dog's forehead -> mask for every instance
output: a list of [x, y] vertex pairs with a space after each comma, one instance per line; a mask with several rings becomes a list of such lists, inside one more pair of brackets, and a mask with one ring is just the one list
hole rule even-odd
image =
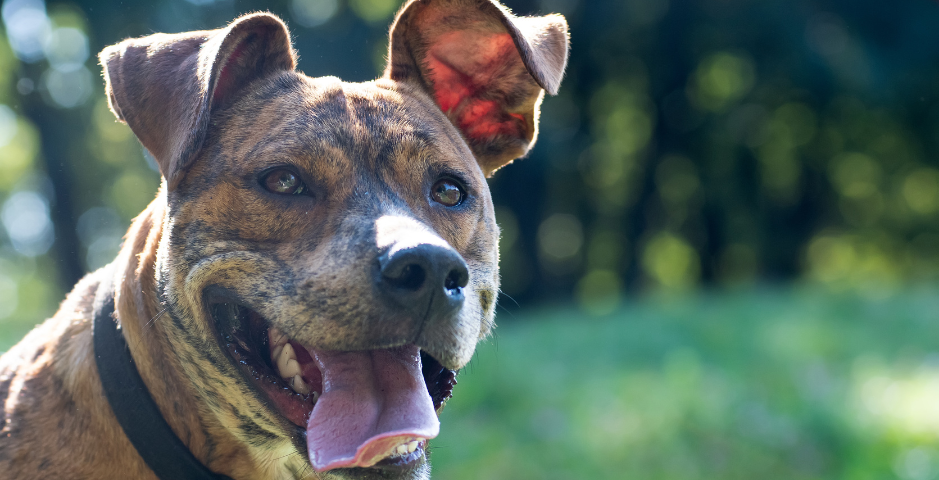
[[217, 132], [220, 141], [214, 148], [222, 156], [249, 168], [285, 161], [310, 170], [320, 171], [328, 178], [347, 177], [356, 173], [375, 173], [389, 170], [415, 172], [440, 164], [469, 176], [482, 178], [474, 157], [458, 132], [433, 103], [406, 89], [400, 89], [392, 82], [347, 83], [333, 77], [310, 78], [299, 74], [287, 73], [258, 88], [222, 115]]

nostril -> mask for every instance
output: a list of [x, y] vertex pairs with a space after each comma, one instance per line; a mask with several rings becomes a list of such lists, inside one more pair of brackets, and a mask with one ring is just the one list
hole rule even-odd
[[386, 277], [390, 283], [399, 288], [415, 291], [420, 289], [423, 285], [426, 277], [425, 269], [420, 265], [412, 263], [403, 266], [397, 275]]
[[446, 277], [445, 281], [444, 286], [446, 290], [455, 290], [460, 288], [457, 283], [453, 272], [449, 272], [451, 273]]
[[445, 279], [444, 284], [445, 289], [449, 292], [455, 292], [465, 287], [467, 282], [466, 280], [467, 274], [459, 269], [454, 269], [450, 271]]

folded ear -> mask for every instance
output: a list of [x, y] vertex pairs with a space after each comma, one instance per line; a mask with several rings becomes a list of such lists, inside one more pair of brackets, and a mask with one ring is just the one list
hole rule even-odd
[[502, 166], [527, 153], [537, 137], [538, 110], [544, 91], [556, 95], [567, 62], [568, 32], [564, 16], [515, 17], [503, 6], [491, 0], [410, 0], [402, 7], [391, 29], [389, 61], [384, 76], [393, 80], [413, 82], [424, 88], [456, 127], [460, 129], [487, 176]]
[[208, 126], [211, 112], [230, 104], [241, 90], [251, 82], [276, 72], [295, 69], [296, 59], [287, 28], [279, 18], [269, 14], [251, 14], [239, 18], [223, 29], [175, 34], [156, 34], [137, 39], [129, 39], [104, 49], [99, 56], [104, 69], [109, 105], [119, 119], [126, 122], [144, 146], [155, 158], [170, 189], [175, 188], [187, 167], [201, 147]]

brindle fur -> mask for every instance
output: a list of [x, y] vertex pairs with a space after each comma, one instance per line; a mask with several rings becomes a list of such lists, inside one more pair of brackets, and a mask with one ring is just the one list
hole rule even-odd
[[[5, 420], [0, 436], [0, 471], [5, 478], [155, 478], [124, 435], [105, 400], [93, 356], [91, 329], [94, 297], [106, 274], [114, 275], [117, 317], [142, 377], [168, 423], [198, 459], [212, 470], [236, 478], [428, 478], [428, 465], [400, 477], [360, 469], [313, 473], [304, 451], [303, 432], [270, 409], [220, 347], [203, 297], [209, 285], [229, 290], [294, 339], [327, 350], [371, 349], [416, 343], [452, 370], [467, 364], [478, 341], [491, 331], [498, 288], [498, 230], [485, 176], [527, 151], [534, 140], [542, 87], [556, 92], [566, 60], [566, 26], [559, 16], [515, 20], [498, 4], [482, 0], [408, 1], [393, 26], [389, 66], [383, 79], [355, 85], [330, 77], [313, 79], [294, 71], [295, 59], [286, 28], [278, 18], [261, 13], [243, 17], [224, 30], [131, 39], [102, 52], [112, 107], [157, 159], [165, 180], [155, 200], [133, 223], [113, 267], [86, 276], [65, 299], [58, 312], [0, 358], [0, 392]], [[508, 66], [488, 95], [525, 121], [519, 138], [468, 139], [459, 128], [458, 111], [442, 112], [433, 99], [433, 79], [419, 60], [442, 23], [494, 31], [523, 21], [536, 35], [515, 33], [521, 60]], [[471, 273], [464, 306], [452, 322], [428, 320], [386, 307], [372, 287], [376, 252], [407, 235], [444, 240], [464, 258]], [[284, 198], [258, 188], [259, 171], [288, 163], [301, 172], [314, 197]], [[462, 179], [469, 194], [465, 203], [451, 210], [428, 201], [429, 186], [444, 173]], [[139, 51], [162, 52], [145, 61]], [[435, 26], [422, 28], [424, 16]]]

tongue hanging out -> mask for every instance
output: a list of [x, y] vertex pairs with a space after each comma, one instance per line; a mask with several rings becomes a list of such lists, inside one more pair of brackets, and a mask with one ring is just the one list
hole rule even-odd
[[422, 376], [419, 350], [415, 345], [392, 349], [355, 352], [326, 352], [310, 350], [323, 378], [323, 391], [312, 411], [307, 424], [307, 444], [310, 462], [317, 471], [353, 467], [368, 467], [391, 455], [405, 451], [399, 447], [425, 439], [435, 438], [439, 431], [439, 422]]

